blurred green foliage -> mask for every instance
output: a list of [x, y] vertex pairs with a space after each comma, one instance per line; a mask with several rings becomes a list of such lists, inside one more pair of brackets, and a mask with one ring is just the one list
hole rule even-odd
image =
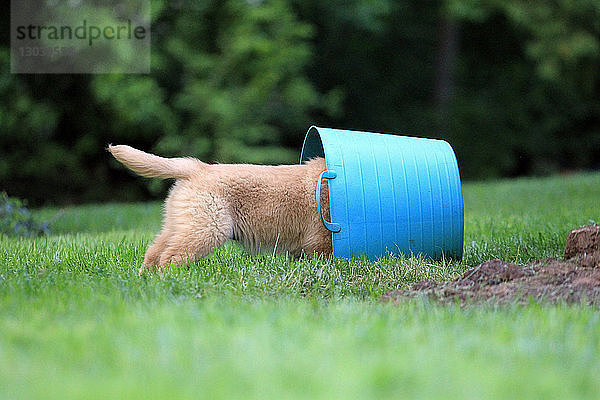
[[471, 179], [530, 174], [546, 174], [567, 169], [596, 168], [600, 166], [600, 2], [596, 0], [484, 0], [477, 2], [463, 0], [383, 1], [251, 0], [152, 0], [152, 72], [148, 75], [11, 75], [8, 39], [0, 43], [0, 187], [15, 196], [28, 198], [32, 204], [143, 199], [165, 190], [166, 183], [132, 178], [103, 151], [107, 143], [125, 143], [166, 156], [189, 155], [216, 162], [297, 163], [304, 134], [311, 124], [447, 139], [455, 149], [463, 177]]
[[461, 24], [461, 46], [456, 73], [456, 95], [452, 102], [449, 123], [450, 140], [457, 143], [463, 163], [470, 166], [467, 176], [480, 178], [490, 176], [526, 174], [549, 174], [565, 169], [600, 168], [600, 6], [600, 2], [593, 0], [536, 0], [531, 2], [487, 0], [478, 3], [452, 0], [447, 3], [446, 13]]

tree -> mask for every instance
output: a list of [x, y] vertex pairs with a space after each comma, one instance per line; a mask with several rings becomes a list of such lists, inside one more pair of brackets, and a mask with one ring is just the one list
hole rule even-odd
[[462, 155], [467, 176], [478, 177], [547, 173], [567, 168], [585, 168], [600, 163], [600, 105], [599, 99], [600, 43], [600, 2], [587, 0], [565, 1], [538, 0], [527, 2], [490, 0], [476, 3], [460, 0], [449, 0], [447, 4], [447, 13], [461, 24], [460, 56], [456, 72], [459, 91], [454, 99], [450, 119], [452, 138], [457, 144], [457, 151]]

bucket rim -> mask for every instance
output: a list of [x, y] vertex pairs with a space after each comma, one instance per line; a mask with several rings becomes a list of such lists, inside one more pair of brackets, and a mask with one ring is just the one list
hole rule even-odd
[[[323, 141], [320, 134], [319, 130], [320, 128], [315, 125], [311, 125], [308, 130], [304, 138], [300, 158], [300, 164], [304, 163], [312, 158], [320, 156], [327, 160], [327, 157], [325, 157], [325, 150], [323, 145]], [[315, 148], [311, 146], [311, 142], [318, 139], [317, 144], [318, 142], [319, 147]], [[307, 149], [311, 148], [311, 150]]]

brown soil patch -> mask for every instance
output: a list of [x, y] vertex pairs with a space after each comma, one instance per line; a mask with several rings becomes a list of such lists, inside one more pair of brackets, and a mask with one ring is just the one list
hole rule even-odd
[[565, 247], [564, 258], [567, 259], [577, 258], [582, 265], [589, 267], [600, 266], [600, 225], [591, 225], [571, 231], [567, 238]]
[[397, 303], [403, 299], [424, 296], [442, 302], [459, 302], [463, 304], [474, 302], [501, 303], [528, 303], [531, 299], [541, 302], [558, 302], [600, 304], [600, 226], [595, 225], [573, 230], [567, 239], [565, 251], [565, 260], [551, 259], [536, 261], [526, 266], [520, 266], [497, 259], [487, 261], [466, 271], [461, 277], [449, 282], [421, 281], [408, 290], [390, 291], [383, 296], [382, 300]]

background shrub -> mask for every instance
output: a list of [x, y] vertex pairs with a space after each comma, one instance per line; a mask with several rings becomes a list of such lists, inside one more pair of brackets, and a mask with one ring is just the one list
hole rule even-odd
[[600, 168], [600, 2], [593, 0], [553, 1], [488, 0], [475, 3], [464, 0], [353, 1], [282, 0], [170, 1], [152, 0], [152, 72], [147, 75], [16, 75], [10, 73], [9, 24], [0, 27], [0, 187], [11, 195], [29, 199], [32, 205], [96, 201], [139, 200], [161, 195], [169, 183], [132, 178], [103, 151], [108, 143], [125, 143], [168, 156], [189, 155], [216, 162], [297, 163], [304, 134], [311, 124], [448, 139], [457, 153], [462, 176], [467, 179], [555, 173], [562, 170]]
[[45, 222], [37, 222], [34, 218], [31, 213], [19, 199], [9, 198], [4, 191], [0, 195], [0, 233], [12, 236], [21, 236], [30, 237], [42, 235], [49, 233], [49, 223]]

